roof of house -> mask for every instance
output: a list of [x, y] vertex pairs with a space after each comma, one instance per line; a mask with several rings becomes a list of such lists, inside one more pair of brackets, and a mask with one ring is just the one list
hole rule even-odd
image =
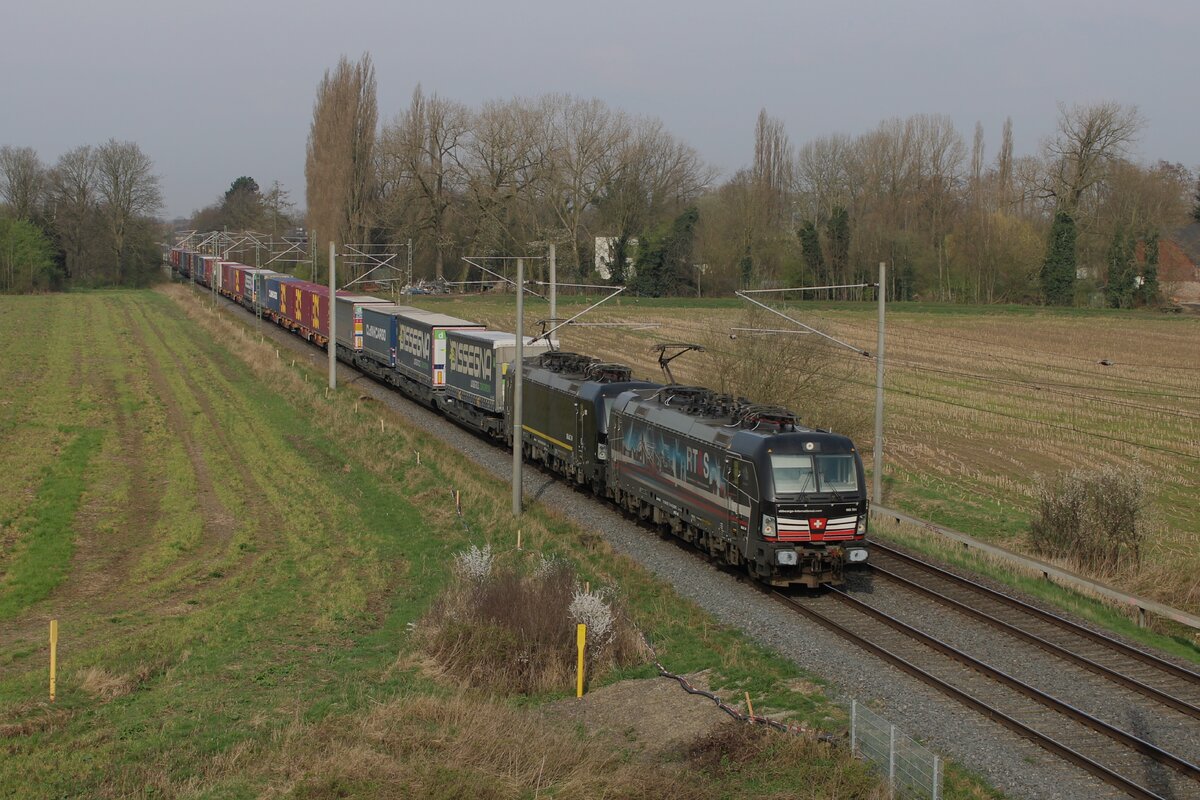
[[1186, 254], [1194, 265], [1200, 265], [1200, 222], [1195, 222], [1167, 231], [1163, 237], [1176, 243]]

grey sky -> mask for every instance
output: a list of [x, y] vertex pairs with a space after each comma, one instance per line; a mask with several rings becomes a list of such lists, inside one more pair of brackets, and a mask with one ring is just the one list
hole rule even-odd
[[618, 109], [655, 116], [726, 173], [749, 161], [755, 116], [761, 106], [784, 121], [793, 143], [833, 132], [860, 133], [888, 117], [920, 113], [948, 113], [969, 144], [976, 119], [985, 125], [989, 158], [994, 154], [1004, 117], [1012, 115], [1018, 153], [1029, 152], [1054, 128], [1057, 101], [1136, 103], [1149, 124], [1138, 146], [1138, 156], [1200, 165], [1200, 107], [1196, 68], [1200, 5], [1194, 0], [1163, 2], [971, 0], [896, 3], [702, 2], [517, 0], [463, 3], [346, 0], [319, 3], [245, 0], [48, 2], [8, 8], [0, 64], [0, 143], [33, 146], [48, 163], [73, 146], [115, 138], [136, 140], [153, 159], [162, 178], [168, 215], [184, 215], [213, 201], [238, 175], [251, 174], [263, 187], [278, 178], [302, 207], [304, 150], [316, 85], [341, 54], [371, 53], [378, 69], [380, 119], [389, 119], [406, 106], [414, 84], [473, 106], [486, 99], [557, 92], [599, 97]]

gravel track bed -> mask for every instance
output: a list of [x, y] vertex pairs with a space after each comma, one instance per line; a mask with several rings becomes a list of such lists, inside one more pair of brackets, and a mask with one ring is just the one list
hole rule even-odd
[[857, 576], [852, 588], [857, 598], [1054, 697], [1186, 760], [1196, 763], [1200, 760], [1200, 721], [1164, 706], [1146, 697], [973, 618], [925, 598], [914, 591], [869, 574]]
[[[525, 497], [553, 508], [557, 513], [604, 536], [614, 549], [634, 559], [707, 612], [829, 682], [831, 695], [848, 704], [851, 697], [867, 704], [903, 731], [975, 772], [1009, 796], [1026, 798], [1102, 800], [1126, 795], [970, 711], [802, 617], [787, 612], [760, 591], [711, 566], [700, 557], [625, 519], [614, 509], [557, 481], [527, 465], [524, 474]], [[342, 386], [351, 384], [504, 480], [511, 475], [511, 455], [339, 362], [338, 376]], [[324, 352], [265, 321], [261, 330], [265, 337], [321, 366], [327, 361]], [[225, 299], [228, 310], [253, 327], [253, 315]]]

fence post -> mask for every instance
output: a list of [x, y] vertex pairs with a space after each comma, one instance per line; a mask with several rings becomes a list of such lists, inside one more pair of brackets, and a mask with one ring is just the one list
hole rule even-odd
[[940, 758], [936, 753], [933, 757], [933, 775], [932, 800], [941, 800], [941, 784], [940, 773], [941, 769]]
[[896, 749], [896, 727], [892, 723], [889, 727], [889, 763], [888, 767], [889, 787], [889, 798], [895, 798]]
[[857, 740], [856, 733], [857, 701], [852, 698], [850, 728], [850, 741], [852, 757], [857, 755]]

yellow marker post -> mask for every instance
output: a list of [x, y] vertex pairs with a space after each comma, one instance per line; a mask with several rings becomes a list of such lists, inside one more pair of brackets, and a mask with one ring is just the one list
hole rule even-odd
[[53, 703], [56, 693], [56, 652], [58, 636], [58, 624], [56, 619], [51, 619], [49, 633], [50, 637], [50, 670], [49, 689], [50, 699]]
[[578, 654], [577, 677], [577, 698], [582, 698], [584, 690], [584, 659], [586, 640], [586, 625], [581, 623], [577, 625], [577, 644]]
[[750, 721], [754, 721], [754, 712], [749, 693], [746, 690], [745, 694], [745, 698], [748, 710], [748, 716]]

